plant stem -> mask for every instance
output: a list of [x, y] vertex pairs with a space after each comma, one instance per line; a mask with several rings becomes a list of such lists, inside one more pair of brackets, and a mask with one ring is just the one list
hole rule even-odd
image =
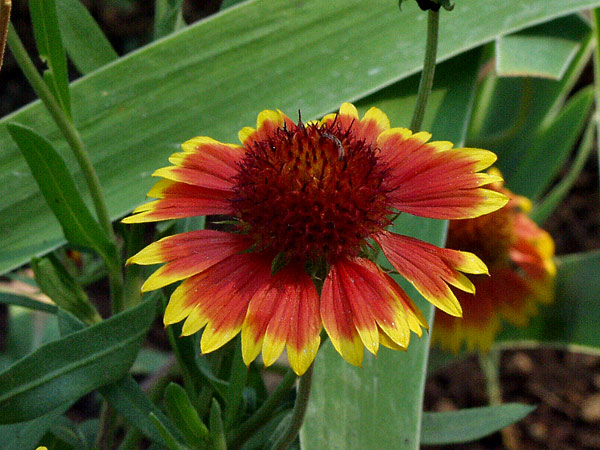
[[[62, 109], [34, 65], [12, 24], [9, 24], [7, 39], [8, 44], [18, 64], [28, 81], [51, 115], [70, 147], [84, 175], [96, 212], [99, 222], [109, 240], [116, 246], [116, 240], [99, 180], [79, 133], [69, 118]], [[122, 311], [123, 279], [118, 251], [113, 255], [103, 255], [109, 271], [112, 298], [113, 302], [113, 314]]]
[[[480, 367], [485, 377], [489, 404], [493, 406], [502, 404], [502, 394], [499, 376], [501, 351], [497, 349], [492, 348], [489, 352], [485, 353], [481, 352], [478, 355]], [[502, 440], [505, 448], [511, 450], [519, 448], [518, 440], [513, 426], [509, 426], [501, 429]]]
[[435, 70], [438, 39], [439, 19], [439, 11], [428, 10], [428, 14], [426, 47], [423, 70], [421, 76], [415, 109], [411, 123], [411, 130], [414, 132], [420, 131], [422, 124], [430, 93], [432, 88]]
[[283, 398], [291, 388], [297, 378], [292, 369], [289, 369], [280, 383], [274, 391], [254, 414], [245, 422], [232, 433], [227, 435], [228, 448], [240, 448], [245, 441], [257, 430], [266, 423], [280, 404]]
[[291, 420], [289, 426], [285, 432], [276, 442], [272, 447], [273, 450], [287, 450], [289, 446], [293, 443], [298, 435], [304, 419], [307, 408], [311, 390], [314, 362], [300, 378], [296, 399]]

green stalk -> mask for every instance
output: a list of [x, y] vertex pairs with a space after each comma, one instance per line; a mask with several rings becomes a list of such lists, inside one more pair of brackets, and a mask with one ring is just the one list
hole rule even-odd
[[[479, 352], [478, 356], [480, 367], [484, 375], [486, 382], [486, 388], [488, 396], [488, 401], [491, 406], [502, 405], [502, 392], [499, 374], [500, 366], [501, 351], [497, 348], [493, 348], [488, 352]], [[508, 426], [501, 430], [502, 441], [506, 449], [511, 450], [519, 448], [518, 441], [514, 427]]]
[[271, 448], [274, 450], [287, 450], [289, 446], [293, 443], [298, 435], [304, 419], [308, 404], [311, 389], [314, 364], [313, 362], [305, 374], [300, 377], [296, 399], [290, 423], [287, 429]]
[[439, 19], [439, 11], [428, 10], [428, 14], [426, 47], [423, 70], [421, 76], [416, 104], [411, 123], [411, 130], [414, 132], [420, 131], [428, 101], [432, 88], [435, 70], [438, 39]]
[[[592, 18], [592, 25], [594, 38], [596, 42], [596, 46], [593, 54], [595, 94], [596, 106], [595, 120], [598, 129], [600, 129], [600, 119], [599, 115], [600, 107], [600, 8], [593, 9]], [[600, 143], [600, 133], [597, 133], [597, 143]], [[600, 160], [600, 152], [599, 154], [599, 162]]]
[[[51, 115], [73, 152], [83, 173], [89, 189], [99, 222], [110, 241], [116, 246], [116, 240], [99, 180], [79, 133], [71, 121], [62, 109], [34, 65], [11, 22], [8, 29], [7, 42], [18, 64], [28, 81]], [[117, 252], [113, 255], [104, 255], [109, 273], [113, 305], [113, 314], [122, 311], [123, 281], [120, 259]]]
[[284, 397], [291, 388], [297, 378], [292, 369], [289, 369], [281, 382], [273, 392], [261, 406], [247, 421], [242, 424], [232, 433], [228, 433], [227, 440], [228, 448], [240, 448], [247, 439], [270, 419], [272, 415], [280, 404]]

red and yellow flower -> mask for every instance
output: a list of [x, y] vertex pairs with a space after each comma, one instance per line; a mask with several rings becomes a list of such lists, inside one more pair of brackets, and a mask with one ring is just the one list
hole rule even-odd
[[[473, 282], [476, 288], [476, 294], [471, 296], [456, 292], [458, 298], [464, 309], [462, 320], [440, 312], [436, 314], [432, 340], [441, 347], [457, 353], [465, 343], [467, 350], [488, 351], [502, 327], [502, 319], [520, 328], [526, 327], [531, 317], [537, 313], [538, 305], [552, 302], [554, 293], [554, 281], [556, 270], [553, 260], [554, 244], [550, 235], [535, 224], [526, 214], [532, 206], [528, 199], [514, 194], [498, 182], [490, 185], [490, 189], [506, 194], [510, 199], [507, 205], [496, 212], [473, 219], [450, 221], [447, 247], [464, 249], [478, 253], [489, 269], [489, 277], [475, 276]], [[493, 175], [499, 172], [490, 170]]]
[[158, 199], [139, 207], [123, 222], [136, 223], [214, 214], [231, 216], [236, 221], [233, 232], [200, 230], [167, 237], [149, 245], [127, 262], [139, 264], [167, 263], [150, 276], [141, 289], [146, 292], [183, 279], [173, 293], [163, 317], [166, 325], [184, 321], [182, 335], [190, 335], [204, 328], [200, 348], [206, 354], [222, 346], [241, 331], [243, 361], [249, 364], [261, 353], [265, 365], [272, 364], [286, 347], [290, 365], [298, 375], [306, 371], [316, 356], [323, 325], [336, 349], [350, 364], [361, 365], [364, 347], [376, 354], [380, 344], [395, 349], [407, 348], [411, 331], [420, 336], [427, 321], [408, 296], [382, 268], [368, 258], [369, 250], [379, 245], [392, 266], [416, 287], [427, 300], [452, 315], [461, 315], [461, 307], [449, 285], [472, 294], [474, 286], [463, 273], [488, 273], [484, 264], [472, 253], [443, 249], [418, 240], [386, 231], [392, 217], [399, 212], [440, 219], [472, 218], [497, 210], [508, 201], [503, 194], [481, 187], [499, 180], [494, 174], [478, 173], [496, 161], [492, 152], [476, 149], [453, 149], [450, 142], [428, 142], [431, 136], [426, 132], [415, 133], [403, 128], [391, 128], [386, 114], [373, 107], [360, 120], [355, 106], [344, 103], [338, 113], [328, 115], [320, 121], [296, 124], [281, 111], [264, 111], [259, 114], [256, 128], [244, 127], [239, 133], [241, 145], [222, 143], [207, 137], [197, 137], [182, 144], [183, 152], [170, 156], [171, 166], [157, 170], [153, 175], [163, 177], [147, 194]]

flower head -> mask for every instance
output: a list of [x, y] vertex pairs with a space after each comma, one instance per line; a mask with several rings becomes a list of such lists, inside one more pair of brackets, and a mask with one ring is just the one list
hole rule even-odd
[[146, 264], [167, 263], [150, 276], [141, 290], [156, 289], [179, 280], [184, 280], [171, 296], [164, 318], [166, 326], [185, 319], [182, 335], [194, 334], [203, 328], [201, 351], [209, 352], [219, 348], [241, 331], [243, 360], [248, 364], [261, 352], [265, 365], [275, 362], [286, 346], [291, 367], [301, 375], [313, 361], [320, 343], [319, 333], [324, 326], [338, 352], [351, 364], [361, 365], [364, 347], [376, 354], [380, 344], [395, 349], [407, 348], [411, 331], [420, 336], [427, 321], [404, 291], [382, 268], [367, 257], [369, 251], [379, 245], [392, 266], [412, 283], [426, 299], [450, 314], [461, 315], [461, 308], [449, 284], [471, 293], [474, 287], [463, 273], [486, 273], [486, 266], [472, 253], [443, 249], [418, 240], [386, 231], [393, 215], [402, 212], [428, 217], [446, 219], [475, 217], [498, 209], [508, 201], [502, 193], [480, 188], [500, 178], [480, 172], [496, 161], [494, 153], [476, 149], [453, 149], [450, 142], [428, 142], [431, 136], [424, 132], [414, 134], [403, 128], [391, 128], [386, 114], [373, 107], [360, 120], [355, 106], [344, 103], [338, 113], [328, 115], [318, 122], [295, 123], [281, 111], [264, 111], [259, 114], [256, 128], [245, 127], [238, 133], [242, 145], [226, 144], [202, 136], [183, 143], [183, 152], [170, 156], [171, 166], [157, 170], [154, 175], [163, 177], [148, 194], [159, 199], [139, 207], [124, 222], [143, 222], [222, 213], [235, 219], [234, 232], [199, 230], [172, 236], [157, 241], [129, 259], [129, 263]]
[[[518, 327], [525, 327], [532, 316], [537, 313], [537, 305], [550, 303], [553, 299], [553, 291], [556, 269], [553, 261], [554, 243], [549, 234], [537, 226], [525, 213], [531, 208], [530, 201], [509, 191], [500, 182], [491, 184], [490, 188], [507, 195], [511, 199], [505, 207], [491, 214], [471, 219], [450, 221], [447, 244], [449, 248], [461, 248], [478, 253], [489, 269], [489, 277], [476, 276], [473, 280], [476, 290], [475, 296], [469, 296], [457, 291], [457, 296], [464, 308], [464, 314], [460, 320], [443, 313], [436, 314], [435, 324], [432, 340], [443, 348], [457, 353], [464, 343], [468, 350], [488, 351], [500, 329], [503, 319]], [[496, 171], [489, 170], [493, 174], [500, 174]]]

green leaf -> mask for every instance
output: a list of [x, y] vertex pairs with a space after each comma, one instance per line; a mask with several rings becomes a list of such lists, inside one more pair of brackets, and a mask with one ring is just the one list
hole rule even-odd
[[0, 435], [2, 438], [2, 450], [18, 450], [31, 449], [35, 448], [39, 441], [50, 428], [59, 418], [65, 412], [69, 409], [70, 404], [65, 404], [46, 414], [30, 421], [6, 425], [0, 425]]
[[114, 316], [107, 320], [44, 345], [0, 374], [0, 423], [11, 423], [33, 419], [47, 413], [65, 403], [74, 401], [92, 390], [117, 380], [125, 374], [133, 362], [146, 333], [154, 318], [156, 305], [155, 301], [146, 301], [136, 308]]
[[85, 322], [89, 324], [95, 323], [101, 321], [101, 317], [95, 308], [91, 303], [85, 291], [62, 265], [58, 259], [51, 253], [50, 256], [42, 259], [33, 258], [31, 263], [35, 276], [36, 281], [41, 290], [49, 297], [60, 307], [72, 313]]
[[[540, 148], [544, 144], [539, 139], [548, 132], [550, 124], [556, 124], [565, 102], [589, 60], [593, 46], [589, 26], [578, 15], [563, 19], [570, 21], [572, 28], [580, 37], [580, 49], [569, 65], [564, 77], [559, 81], [529, 78], [500, 78], [491, 73], [482, 84], [474, 110], [474, 121], [471, 125], [467, 142], [470, 146], [487, 148], [497, 153], [498, 157], [497, 165], [503, 174], [509, 188], [519, 194], [526, 195], [541, 195], [552, 181], [549, 177], [554, 177], [553, 160], [545, 155], [540, 162], [545, 167], [542, 171], [535, 170], [527, 175], [522, 172], [518, 181], [512, 181], [525, 159], [529, 167], [537, 162], [530, 156], [532, 147]], [[548, 150], [555, 152], [560, 159], [562, 153], [552, 144]], [[572, 138], [560, 136], [560, 148], [565, 149], [563, 143]], [[564, 27], [557, 26], [557, 29], [563, 31]], [[565, 36], [572, 35], [565, 31]]]
[[155, 0], [154, 40], [165, 36], [181, 28], [185, 27], [185, 23], [183, 19], [182, 8], [183, 0]]
[[86, 74], [118, 59], [118, 55], [86, 7], [78, 0], [56, 0], [58, 19], [66, 50], [72, 62], [81, 74]]
[[226, 450], [227, 446], [222, 419], [222, 415], [220, 406], [217, 400], [214, 397], [212, 400], [209, 417], [210, 432], [209, 437], [212, 450]]
[[242, 358], [241, 345], [241, 341], [238, 339], [234, 348], [232, 359], [230, 376], [228, 385], [227, 394], [225, 398], [225, 407], [224, 424], [226, 429], [230, 429], [234, 425], [242, 407], [244, 398], [243, 393], [247, 380], [248, 370]]
[[597, 325], [600, 321], [600, 309], [597, 304], [600, 297], [600, 250], [561, 256], [557, 258], [556, 298], [552, 305], [539, 307], [539, 313], [525, 330], [506, 326], [498, 340], [505, 341], [504, 345], [522, 341], [533, 341], [541, 343], [553, 343], [591, 347], [597, 352], [600, 350], [600, 338]]
[[574, 160], [567, 173], [538, 204], [536, 204], [530, 214], [530, 218], [538, 224], [542, 224], [553, 212], [567, 195], [581, 173], [594, 147], [594, 136], [595, 122], [590, 120], [588, 123]]
[[96, 249], [102, 255], [112, 255], [115, 251], [113, 244], [109, 241], [98, 223], [93, 217], [79, 194], [69, 171], [63, 159], [55, 150], [51, 143], [32, 129], [16, 123], [10, 123], [7, 127], [11, 136], [18, 145], [48, 205], [58, 220], [68, 241], [75, 245]]
[[29, 7], [34, 30], [34, 34], [40, 58], [48, 65], [48, 69], [44, 73], [44, 78], [51, 91], [65, 113], [71, 117], [71, 105], [66, 57], [62, 42], [61, 34], [59, 26], [55, 0], [29, 0]]
[[545, 78], [559, 80], [565, 75], [569, 65], [581, 47], [581, 37], [580, 28], [573, 22], [580, 20], [576, 17], [570, 16], [541, 24], [514, 34], [500, 37], [496, 44], [496, 71], [499, 76], [524, 76]]
[[182, 444], [180, 444], [177, 440], [169, 431], [156, 415], [152, 412], [149, 417], [160, 434], [164, 442], [170, 450], [188, 450], [188, 448]]
[[421, 435], [421, 442], [425, 445], [441, 445], [470, 442], [481, 438], [500, 430], [505, 427], [522, 419], [534, 410], [534, 406], [515, 403], [502, 404], [504, 405], [473, 408], [450, 412], [425, 412], [423, 416]]
[[[110, 216], [116, 219], [144, 201], [145, 194], [154, 181], [150, 175], [157, 168], [167, 164], [167, 157], [184, 141], [199, 134], [235, 142], [237, 131], [243, 126], [255, 123], [257, 113], [265, 108], [279, 108], [293, 115], [300, 107], [306, 121], [336, 109], [343, 101], [356, 100], [419, 71], [422, 66], [425, 29], [422, 12], [415, 6], [407, 6], [401, 14], [392, 3], [345, 0], [290, 2], [286, 0], [258, 0], [246, 2], [153, 43], [75, 82], [70, 91], [78, 128], [90, 151], [93, 162], [106, 193]], [[59, 230], [4, 130], [0, 125], [0, 168], [0, 226], [12, 233], [0, 233], [0, 274], [62, 243]], [[442, 61], [497, 37], [577, 10], [600, 5], [600, 0], [507, 0], [479, 8], [479, 0], [464, 0], [442, 20], [438, 59]], [[1, 123], [14, 121], [33, 126], [52, 141], [62, 155], [68, 151], [51, 119], [38, 102], [6, 117]], [[76, 174], [76, 184], [83, 187], [83, 179], [74, 163], [68, 163]]]
[[[315, 363], [313, 387], [306, 418], [300, 434], [303, 450], [321, 450], [325, 441], [331, 449], [359, 448], [363, 450], [388, 448], [399, 449], [419, 449], [419, 436], [429, 340], [429, 335], [425, 333], [420, 339], [413, 335], [407, 353], [381, 348], [376, 358], [367, 352], [361, 368], [354, 367], [345, 362], [328, 341], [320, 349]], [[469, 55], [462, 55], [437, 67], [431, 105], [426, 114], [426, 123], [434, 123], [433, 135], [441, 139], [438, 129], [459, 146], [464, 138], [478, 71], [479, 54], [475, 52]], [[410, 117], [415, 101], [418, 80], [414, 77], [386, 90], [387, 98], [378, 94], [360, 104], [365, 108], [370, 104], [384, 108], [393, 126]], [[441, 246], [445, 242], [446, 222], [425, 219], [403, 214], [394, 223], [393, 232], [413, 236]], [[431, 323], [433, 316], [433, 307], [420, 296], [405, 280], [395, 277]], [[447, 89], [457, 79], [464, 80], [454, 89]], [[379, 263], [389, 267], [383, 256]], [[402, 99], [397, 98], [398, 91], [404, 94]]]
[[511, 189], [520, 194], [532, 198], [539, 198], [549, 186], [569, 157], [589, 118], [594, 99], [593, 86], [581, 90], [570, 99], [557, 117], [547, 126], [540, 129], [539, 134], [532, 139], [528, 151], [523, 155], [515, 172], [506, 174], [507, 183]]
[[167, 412], [174, 424], [181, 433], [189, 446], [197, 446], [202, 442], [207, 442], [209, 433], [207, 427], [202, 421], [187, 394], [185, 390], [180, 386], [174, 383], [170, 383], [165, 390], [165, 397], [164, 401]]
[[12, 305], [21, 306], [29, 309], [47, 312], [52, 314], [56, 314], [58, 310], [56, 306], [51, 304], [42, 302], [31, 298], [6, 292], [0, 291], [0, 302], [8, 305]]
[[170, 363], [172, 355], [166, 352], [150, 348], [143, 347], [140, 351], [137, 356], [136, 360], [131, 368], [130, 372], [133, 374], [142, 375], [146, 375], [154, 372], [158, 370], [166, 364]]
[[131, 375], [126, 375], [114, 383], [101, 387], [99, 391], [110, 406], [120, 413], [129, 423], [137, 428], [146, 436], [156, 442], [162, 444], [166, 443], [160, 433], [151, 417], [152, 413], [169, 431], [169, 433], [179, 437], [177, 430], [171, 422], [160, 410], [157, 406], [153, 404]]

